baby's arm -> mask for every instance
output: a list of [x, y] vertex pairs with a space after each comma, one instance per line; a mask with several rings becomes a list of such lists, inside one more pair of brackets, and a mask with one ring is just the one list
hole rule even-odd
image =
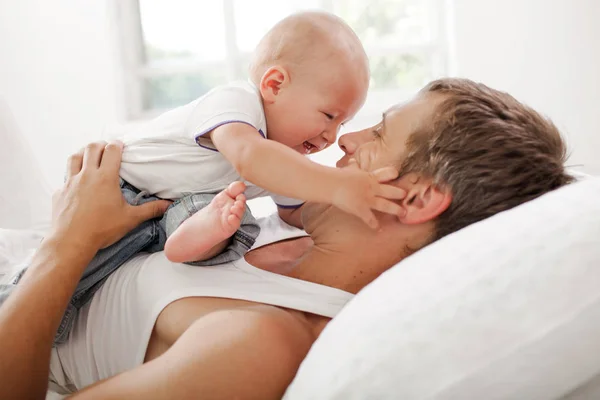
[[235, 168], [243, 178], [266, 190], [283, 196], [321, 203], [332, 204], [362, 219], [374, 229], [379, 225], [372, 211], [376, 210], [390, 214], [401, 215], [403, 211], [400, 205], [387, 199], [398, 200], [404, 198], [406, 193], [401, 189], [391, 185], [382, 184], [398, 176], [397, 170], [390, 168], [369, 173], [358, 169], [338, 169], [317, 164], [293, 150], [277, 142], [263, 139], [256, 129], [244, 123], [229, 123], [215, 128], [211, 133], [211, 139], [217, 149]]
[[241, 177], [270, 192], [292, 198], [296, 198], [308, 201], [331, 203], [333, 189], [339, 185], [341, 170], [316, 164], [290, 148], [271, 140], [265, 140], [254, 127], [244, 123], [230, 123], [217, 127], [211, 134], [211, 139], [217, 149], [234, 167]]

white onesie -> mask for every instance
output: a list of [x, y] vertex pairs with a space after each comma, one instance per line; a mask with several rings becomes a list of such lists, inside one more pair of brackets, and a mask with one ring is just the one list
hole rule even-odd
[[[142, 125], [132, 133], [124, 135], [125, 146], [120, 173], [121, 177], [137, 188], [164, 199], [177, 199], [188, 193], [213, 193], [221, 191], [234, 181], [243, 180], [231, 164], [217, 151], [209, 138], [203, 136], [221, 125], [234, 122], [245, 123], [255, 128], [266, 140], [267, 136], [266, 122], [260, 94], [255, 86], [249, 81], [239, 81], [215, 88], [203, 96], [188, 104], [169, 111]], [[299, 206], [302, 201], [272, 194], [246, 181], [247, 187], [245, 194], [248, 199], [270, 195], [278, 206], [287, 207]]]

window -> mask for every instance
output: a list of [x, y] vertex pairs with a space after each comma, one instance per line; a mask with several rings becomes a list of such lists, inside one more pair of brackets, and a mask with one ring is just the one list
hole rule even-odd
[[[386, 108], [407, 99], [427, 82], [447, 73], [446, 5], [448, 0], [215, 0], [208, 1], [187, 0], [115, 0], [118, 7], [125, 74], [124, 94], [130, 119], [147, 118], [191, 101], [207, 92], [212, 87], [237, 79], [246, 79], [250, 54], [262, 36], [278, 21], [291, 13], [307, 9], [320, 9], [332, 12], [343, 18], [355, 31], [363, 43], [369, 57], [372, 76], [367, 100], [362, 110], [343, 130], [348, 131], [377, 122]], [[336, 145], [311, 157], [314, 161], [333, 166], [342, 154]], [[260, 199], [261, 205], [263, 215], [271, 211], [273, 207]]]
[[399, 101], [431, 79], [446, 72], [446, 50], [444, 28], [444, 0], [376, 0], [367, 2], [360, 0], [220, 0], [207, 1], [186, 0], [127, 0], [119, 2], [122, 30], [122, 40], [126, 71], [128, 114], [133, 119], [155, 114], [193, 100], [215, 86], [236, 79], [245, 79], [250, 54], [261, 37], [279, 20], [293, 12], [305, 9], [323, 9], [337, 14], [347, 21], [360, 37], [370, 58], [372, 75], [370, 97], [365, 112], [374, 108], [379, 115], [383, 106]]

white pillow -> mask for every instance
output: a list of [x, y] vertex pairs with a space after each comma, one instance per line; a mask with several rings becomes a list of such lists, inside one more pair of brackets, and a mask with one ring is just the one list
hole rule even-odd
[[[466, 228], [418, 252], [388, 271], [357, 295], [326, 328], [311, 350], [286, 394], [286, 399], [550, 399], [573, 393], [600, 373], [600, 201], [600, 178], [592, 178], [555, 191], [533, 201]], [[588, 394], [586, 398], [600, 398], [599, 393]]]
[[0, 228], [19, 229], [43, 228], [48, 226], [51, 214], [51, 191], [37, 163], [26, 139], [18, 129], [13, 117], [5, 103], [0, 98], [0, 171], [2, 171], [0, 175]]

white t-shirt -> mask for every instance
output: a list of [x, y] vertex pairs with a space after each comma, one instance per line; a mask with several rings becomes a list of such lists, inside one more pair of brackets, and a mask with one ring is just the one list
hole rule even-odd
[[[273, 305], [333, 318], [353, 298], [352, 294], [338, 289], [273, 273], [254, 267], [243, 259], [216, 266], [197, 267], [169, 262], [162, 252], [151, 254], [141, 254], [128, 261], [107, 279], [105, 283], [79, 312], [67, 342], [53, 349], [50, 370], [50, 385], [52, 390], [66, 394], [136, 367], [142, 364], [151, 334], [157, 318], [167, 305], [179, 299], [191, 297], [211, 297], [237, 299]], [[305, 232], [283, 223], [277, 215], [258, 219], [261, 230], [253, 249], [279, 241], [305, 236]]]
[[[260, 94], [252, 82], [240, 81], [215, 88], [203, 96], [188, 104], [169, 111], [143, 125], [123, 138], [125, 144], [120, 173], [121, 177], [137, 188], [166, 199], [177, 199], [188, 193], [214, 193], [225, 189], [231, 182], [242, 179], [232, 165], [217, 151], [209, 138], [203, 136], [221, 125], [234, 122], [245, 123], [255, 128], [266, 140], [267, 136], [266, 122]], [[272, 194], [246, 181], [247, 186], [246, 195], [248, 199], [270, 195], [279, 206], [290, 207], [301, 205], [302, 201]]]

